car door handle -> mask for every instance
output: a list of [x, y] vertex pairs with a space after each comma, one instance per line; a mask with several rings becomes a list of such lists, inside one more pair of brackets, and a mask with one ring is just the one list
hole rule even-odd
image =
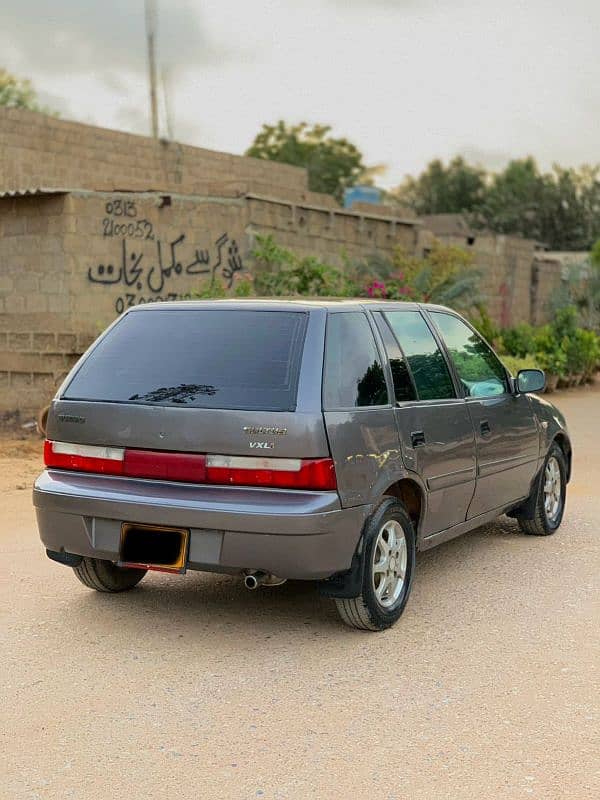
[[480, 423], [480, 431], [482, 436], [489, 436], [491, 433], [491, 428], [488, 420], [481, 420]]
[[425, 436], [424, 431], [420, 430], [422, 431], [417, 431], [411, 432], [411, 442], [413, 447], [416, 447], [425, 445]]

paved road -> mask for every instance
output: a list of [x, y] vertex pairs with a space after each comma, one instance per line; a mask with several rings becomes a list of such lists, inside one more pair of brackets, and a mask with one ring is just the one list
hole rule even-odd
[[[599, 682], [600, 464], [600, 391], [587, 389], [556, 398], [570, 420], [577, 456], [565, 523], [553, 538], [524, 538], [508, 519], [420, 555], [414, 592], [400, 624], [384, 634], [366, 634], [341, 627], [333, 607], [310, 586], [294, 583], [250, 594], [231, 578], [193, 574], [180, 578], [153, 575], [130, 595], [104, 596], [85, 590], [68, 570], [48, 561], [39, 545], [28, 491], [11, 488], [4, 492], [0, 558], [2, 766], [1, 798], [36, 798], [224, 800], [243, 798], [402, 799], [598, 798], [600, 794]], [[2, 467], [9, 486], [13, 467], [5, 460]]]

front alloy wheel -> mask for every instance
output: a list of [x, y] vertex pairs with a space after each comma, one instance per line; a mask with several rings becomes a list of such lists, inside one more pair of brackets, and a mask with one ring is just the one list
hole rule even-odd
[[547, 521], [551, 525], [555, 524], [562, 510], [562, 480], [560, 468], [556, 456], [552, 455], [547, 461], [544, 472], [544, 483], [543, 487], [544, 499], [544, 509]]
[[522, 531], [529, 535], [545, 536], [554, 533], [561, 524], [565, 508], [567, 467], [564, 453], [555, 441], [551, 446], [547, 454], [540, 478], [534, 489], [537, 493], [533, 518], [529, 518], [516, 514], [519, 525]]

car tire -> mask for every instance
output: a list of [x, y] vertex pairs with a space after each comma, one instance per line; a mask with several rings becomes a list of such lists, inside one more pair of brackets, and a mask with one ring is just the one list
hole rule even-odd
[[548, 452], [541, 472], [540, 479], [536, 486], [537, 497], [535, 501], [533, 518], [530, 519], [517, 515], [517, 520], [522, 532], [528, 535], [543, 536], [551, 535], [559, 528], [564, 514], [566, 495], [566, 481], [567, 469], [564, 453], [557, 444], [553, 443]]
[[406, 605], [411, 589], [415, 564], [416, 540], [413, 524], [404, 506], [393, 498], [388, 498], [381, 503], [366, 524], [362, 539], [362, 581], [360, 594], [354, 598], [336, 598], [337, 609], [343, 622], [350, 627], [371, 631], [382, 631], [392, 626], [401, 615]]
[[130, 590], [140, 582], [148, 570], [122, 567], [116, 566], [113, 562], [89, 557], [84, 557], [80, 564], [73, 568], [75, 575], [85, 586], [100, 592], [116, 593]]

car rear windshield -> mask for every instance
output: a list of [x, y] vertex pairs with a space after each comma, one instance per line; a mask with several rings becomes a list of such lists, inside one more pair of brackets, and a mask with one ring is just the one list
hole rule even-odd
[[295, 409], [298, 377], [308, 314], [304, 312], [267, 311], [224, 309], [155, 309], [126, 314], [96, 346], [72, 379], [63, 395], [65, 399], [205, 408], [287, 411]]

